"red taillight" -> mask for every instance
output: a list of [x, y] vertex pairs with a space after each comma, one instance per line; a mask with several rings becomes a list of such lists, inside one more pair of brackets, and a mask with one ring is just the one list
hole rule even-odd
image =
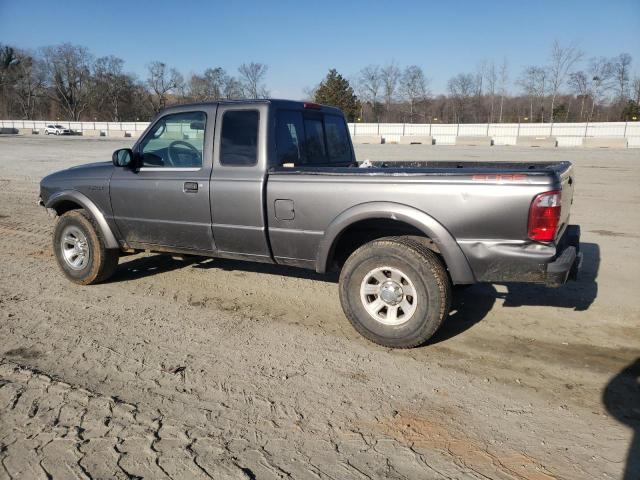
[[528, 224], [528, 235], [531, 240], [546, 242], [553, 241], [559, 224], [561, 209], [561, 191], [551, 191], [537, 195], [530, 206]]
[[321, 105], [316, 103], [306, 102], [303, 105], [305, 109], [312, 109], [319, 110], [321, 109]]

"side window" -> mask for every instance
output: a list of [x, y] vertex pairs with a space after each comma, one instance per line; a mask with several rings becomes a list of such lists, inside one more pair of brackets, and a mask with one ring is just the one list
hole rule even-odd
[[205, 112], [186, 112], [167, 115], [159, 120], [140, 143], [139, 152], [141, 156], [141, 167], [168, 168], [196, 168], [202, 166], [202, 162], [206, 116]]
[[303, 163], [304, 132], [302, 116], [301, 112], [289, 110], [280, 110], [277, 115], [276, 140], [276, 146], [278, 157], [278, 164], [281, 165], [288, 163], [298, 164]]
[[222, 120], [220, 151], [220, 162], [223, 165], [236, 166], [251, 166], [257, 164], [257, 152], [259, 121], [259, 112], [254, 110], [231, 110], [224, 113]]
[[326, 147], [325, 149], [323, 122], [321, 118], [305, 118], [304, 122], [306, 137], [305, 149], [308, 163], [312, 164], [325, 163], [327, 162]]
[[349, 141], [349, 135], [343, 118], [333, 115], [325, 115], [325, 128], [327, 143], [327, 148], [330, 162], [334, 163], [351, 162], [352, 160], [352, 154]]

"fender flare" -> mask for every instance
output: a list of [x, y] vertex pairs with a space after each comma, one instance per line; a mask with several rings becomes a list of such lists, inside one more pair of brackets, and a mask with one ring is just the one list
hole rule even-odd
[[108, 224], [101, 210], [96, 206], [94, 202], [85, 195], [77, 191], [72, 190], [56, 192], [46, 202], [45, 207], [49, 209], [54, 209], [56, 205], [63, 201], [70, 201], [78, 204], [90, 213], [97, 224], [102, 234], [107, 248], [114, 249], [121, 248], [116, 238]]
[[320, 273], [327, 272], [329, 259], [335, 243], [343, 232], [351, 225], [361, 220], [374, 219], [390, 219], [407, 223], [419, 229], [435, 243], [443, 256], [454, 284], [472, 283], [476, 281], [468, 261], [462, 250], [454, 238], [445, 227], [432, 217], [422, 211], [407, 205], [391, 202], [370, 202], [353, 206], [342, 212], [329, 224], [319, 245], [316, 263], [316, 270]]

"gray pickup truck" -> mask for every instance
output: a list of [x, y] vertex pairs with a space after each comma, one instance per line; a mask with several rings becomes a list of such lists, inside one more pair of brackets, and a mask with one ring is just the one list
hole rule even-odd
[[449, 312], [453, 285], [481, 282], [533, 282], [555, 287], [576, 276], [581, 262], [578, 226], [568, 224], [574, 186], [573, 166], [568, 162], [511, 163], [497, 162], [393, 162], [362, 165], [357, 163], [343, 114], [336, 108], [281, 99], [193, 104], [171, 107], [159, 114], [133, 147], [114, 151], [111, 162], [82, 165], [49, 175], [41, 181], [40, 203], [58, 216], [52, 243], [59, 266], [69, 280], [83, 285], [105, 281], [116, 271], [119, 255], [141, 251], [168, 252], [237, 259], [301, 267], [321, 272], [340, 271], [340, 301], [347, 317], [362, 336], [385, 346], [404, 348], [420, 345], [433, 335]]

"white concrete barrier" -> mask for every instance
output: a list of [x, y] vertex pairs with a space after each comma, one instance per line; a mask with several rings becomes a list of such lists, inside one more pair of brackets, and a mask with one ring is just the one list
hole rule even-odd
[[382, 137], [380, 136], [357, 135], [357, 136], [352, 137], [353, 144], [381, 144], [382, 142]]
[[433, 137], [425, 135], [406, 135], [404, 136], [400, 136], [398, 143], [400, 144], [407, 145], [414, 144], [433, 145]]
[[32, 128], [19, 128], [18, 131], [19, 134], [24, 135], [31, 135], [34, 133], [34, 129]]
[[487, 136], [457, 136], [455, 141], [455, 145], [462, 146], [492, 146], [493, 142], [492, 138]]
[[628, 143], [626, 138], [616, 137], [585, 137], [583, 140], [583, 148], [628, 148]]
[[557, 141], [556, 137], [550, 136], [518, 136], [516, 142], [516, 146], [533, 147], [557, 147]]
[[107, 136], [110, 137], [119, 138], [123, 138], [126, 136], [126, 132], [122, 130], [108, 130], [107, 132]]
[[87, 129], [82, 131], [82, 135], [84, 136], [91, 137], [96, 137], [105, 136], [105, 132], [101, 130]]

